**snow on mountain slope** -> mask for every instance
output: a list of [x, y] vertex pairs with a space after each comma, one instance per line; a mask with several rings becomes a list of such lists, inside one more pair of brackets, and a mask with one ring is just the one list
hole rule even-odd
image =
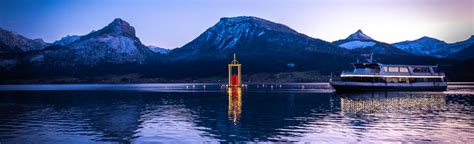
[[370, 40], [370, 42], [358, 41], [349, 41], [351, 42], [347, 42], [340, 45], [338, 46], [348, 49], [355, 49], [359, 48], [372, 47], [376, 44], [375, 42], [371, 42]]
[[103, 60], [113, 63], [117, 63], [132, 62], [143, 61], [144, 56], [140, 52], [140, 51], [135, 44], [134, 40], [128, 37], [122, 36], [104, 36], [106, 37], [101, 37], [93, 39], [89, 39], [70, 45], [77, 57], [75, 57], [82, 61], [86, 64], [94, 64], [102, 61]]
[[155, 46], [150, 45], [146, 47], [150, 48], [149, 49], [156, 53], [165, 54], [167, 54], [172, 50], [168, 49], [167, 49]]
[[265, 30], [285, 33], [294, 34], [299, 34], [287, 26], [275, 23], [262, 19], [254, 17], [248, 17], [244, 16], [242, 17], [226, 18], [222, 18], [216, 25], [208, 29], [203, 35], [206, 41], [212, 40], [213, 44], [217, 46], [217, 49], [223, 50], [235, 47], [235, 44], [243, 37], [259, 37], [265, 34]]
[[246, 16], [238, 16], [240, 17], [221, 18], [220, 21], [208, 29], [194, 40], [180, 48], [174, 49], [171, 53], [175, 59], [191, 59], [201, 57], [205, 57], [224, 58], [230, 56], [234, 53], [249, 55], [277, 55], [281, 53], [287, 54], [296, 54], [303, 51], [312, 52], [337, 53], [343, 53], [344, 49], [338, 47], [332, 44], [322, 40], [309, 37], [303, 34], [297, 32], [287, 26], [256, 17]]
[[452, 54], [460, 51], [474, 44], [474, 35], [471, 36], [471, 37], [463, 41], [458, 42], [454, 43], [448, 44], [447, 48], [450, 54]]
[[61, 38], [61, 39], [54, 42], [53, 44], [60, 45], [67, 45], [73, 43], [75, 41], [80, 39], [80, 36], [76, 35], [68, 35], [65, 37]]
[[392, 44], [395, 46], [400, 49], [413, 54], [423, 56], [424, 56], [445, 57], [447, 53], [445, 47], [447, 43], [433, 38], [427, 37], [422, 37], [422, 38], [412, 41], [406, 41], [398, 43]]
[[351, 50], [356, 53], [371, 53], [389, 55], [409, 55], [408, 53], [401, 50], [389, 44], [377, 41], [373, 39], [365, 34], [360, 30], [357, 30], [356, 32], [350, 35], [345, 39], [335, 41], [332, 43], [338, 45], [338, 46], [346, 49]]
[[364, 40], [366, 41], [375, 40], [373, 39], [372, 38], [368, 36], [359, 29], [359, 30], [352, 34], [347, 37], [346, 40]]
[[474, 36], [471, 36], [470, 38], [464, 41], [453, 43], [447, 43], [443, 41], [433, 38], [427, 37], [423, 37], [419, 39], [411, 41], [406, 41], [392, 44], [396, 47], [404, 51], [411, 53], [415, 55], [424, 56], [431, 56], [441, 58], [443, 58], [455, 53], [473, 44], [474, 44]]
[[102, 29], [77, 38], [75, 37], [70, 37], [70, 41], [66, 38], [64, 43], [70, 43], [58, 48], [44, 52], [45, 59], [54, 60], [47, 63], [53, 63], [57, 65], [63, 65], [67, 66], [80, 65], [92, 66], [103, 63], [142, 63], [153, 52], [141, 43], [139, 39], [135, 35], [135, 29], [126, 22], [120, 19], [115, 19], [114, 21]]

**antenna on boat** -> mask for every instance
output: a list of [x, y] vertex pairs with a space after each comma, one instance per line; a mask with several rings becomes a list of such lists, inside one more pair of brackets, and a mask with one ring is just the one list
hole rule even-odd
[[440, 63], [440, 59], [437, 59], [437, 62], [436, 67], [438, 68]]
[[332, 82], [333, 75], [332, 71], [329, 79], [329, 82]]
[[369, 63], [372, 63], [373, 61], [373, 53], [371, 53], [370, 56]]

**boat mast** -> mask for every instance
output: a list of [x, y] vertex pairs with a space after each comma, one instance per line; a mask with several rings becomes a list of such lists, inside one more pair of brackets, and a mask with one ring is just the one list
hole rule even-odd
[[370, 63], [374, 62], [373, 61], [373, 53], [370, 54], [370, 59], [367, 61]]

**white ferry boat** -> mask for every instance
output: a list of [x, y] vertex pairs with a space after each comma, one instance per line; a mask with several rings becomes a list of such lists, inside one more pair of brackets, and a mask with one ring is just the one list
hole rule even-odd
[[445, 73], [439, 72], [437, 66], [419, 65], [398, 65], [375, 63], [372, 62], [372, 55], [369, 62], [362, 62], [352, 63], [355, 69], [351, 72], [342, 72], [340, 76], [341, 81], [336, 81], [330, 80], [330, 84], [337, 92], [364, 91], [445, 91], [447, 88], [447, 83], [445, 80]]

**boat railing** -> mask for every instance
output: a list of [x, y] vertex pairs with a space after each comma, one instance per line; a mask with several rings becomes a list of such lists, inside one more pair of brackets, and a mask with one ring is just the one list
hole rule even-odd
[[365, 86], [447, 86], [447, 84], [442, 82], [426, 82], [408, 83], [396, 83], [378, 82], [362, 82], [364, 83], [358, 82], [338, 82], [336, 83], [348, 85]]
[[[407, 74], [410, 76], [445, 76], [445, 73], [439, 72], [435, 74], [431, 73], [413, 73]], [[356, 73], [352, 71], [342, 71], [341, 75], [380, 75], [379, 73]], [[393, 76], [406, 76], [408, 75], [405, 73], [386, 73], [381, 75]]]
[[343, 75], [378, 75], [378, 73], [358, 73], [351, 71], [344, 71], [340, 74]]

